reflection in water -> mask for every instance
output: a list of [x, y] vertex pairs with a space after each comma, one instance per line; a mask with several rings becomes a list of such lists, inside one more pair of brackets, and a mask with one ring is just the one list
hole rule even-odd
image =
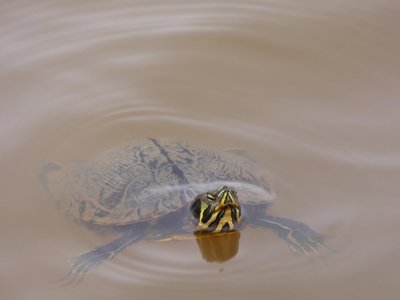
[[[173, 234], [191, 233], [194, 225], [198, 230], [219, 233], [237, 229], [245, 214], [246, 222], [256, 226], [271, 229], [281, 238], [286, 241], [293, 250], [306, 253], [314, 251], [322, 245], [322, 236], [304, 224], [293, 220], [267, 215], [268, 195], [274, 195], [266, 175], [266, 170], [252, 159], [227, 150], [221, 151], [192, 144], [177, 139], [157, 138], [150, 138], [131, 142], [86, 161], [63, 166], [52, 163], [46, 165], [41, 174], [44, 185], [56, 200], [59, 207], [64, 213], [89, 226], [106, 227], [113, 227], [120, 232], [120, 236], [111, 242], [73, 258], [72, 272], [75, 278], [82, 277], [94, 267], [113, 257], [129, 245], [144, 239], [154, 239], [167, 238]], [[232, 257], [219, 243], [203, 247], [201, 242], [199, 246], [203, 253], [209, 253], [213, 255], [205, 255], [206, 260], [222, 260]], [[210, 190], [215, 184], [221, 182], [241, 183], [237, 189], [230, 186], [220, 186], [216, 189]], [[199, 194], [198, 187], [204, 187], [203, 193]], [[208, 249], [213, 251], [202, 251]]]
[[224, 262], [228, 260], [233, 258], [238, 252], [239, 247], [240, 231], [232, 231], [227, 233], [219, 233], [197, 232], [194, 233], [198, 246], [203, 258], [208, 262]]
[[[174, 299], [217, 299], [215, 292], [224, 287], [224, 297], [231, 299], [259, 299], [267, 296], [276, 299], [378, 299], [394, 299], [399, 294], [398, 267], [393, 262], [400, 261], [398, 230], [400, 161], [399, 124], [399, 1], [388, 0], [354, 1], [189, 1], [85, 1], [2, 1], [0, 13], [0, 88], [1, 92], [0, 113], [1, 256], [2, 283], [1, 294], [4, 299], [46, 299], [105, 298]], [[311, 263], [302, 255], [289, 255], [278, 240], [270, 239], [266, 251], [253, 251], [265, 245], [258, 229], [241, 230], [240, 253], [223, 265], [231, 271], [215, 276], [215, 264], [207, 264], [199, 256], [196, 242], [164, 243], [158, 247], [148, 243], [138, 243], [102, 266], [78, 289], [59, 289], [51, 280], [67, 272], [66, 259], [84, 250], [109, 242], [59, 217], [50, 202], [46, 203], [36, 180], [36, 172], [44, 162], [84, 160], [126, 141], [148, 136], [177, 137], [205, 146], [219, 148], [246, 148], [271, 170], [280, 199], [270, 212], [304, 221], [331, 237], [329, 243], [341, 253], [326, 256], [322, 253]], [[210, 260], [213, 247], [233, 251], [234, 247], [217, 236], [198, 241], [207, 245]], [[268, 218], [259, 222], [277, 232], [291, 224], [284, 220]], [[90, 209], [82, 203], [74, 208]]]

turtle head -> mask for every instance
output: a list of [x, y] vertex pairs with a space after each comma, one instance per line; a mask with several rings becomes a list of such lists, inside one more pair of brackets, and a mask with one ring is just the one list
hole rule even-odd
[[241, 209], [236, 190], [227, 186], [223, 186], [217, 190], [198, 195], [192, 203], [190, 208], [193, 215], [198, 222], [198, 227], [200, 231], [222, 232], [227, 231], [233, 231], [239, 222], [241, 217]]

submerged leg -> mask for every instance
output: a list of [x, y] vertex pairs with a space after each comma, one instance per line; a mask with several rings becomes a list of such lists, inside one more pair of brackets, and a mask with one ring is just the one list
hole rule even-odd
[[90, 270], [90, 269], [99, 265], [106, 260], [109, 259], [129, 245], [141, 239], [143, 235], [142, 233], [132, 232], [124, 232], [121, 236], [107, 244], [98, 247], [73, 258], [72, 259], [72, 265], [71, 269], [65, 278], [70, 283], [81, 281]]
[[318, 252], [317, 249], [323, 246], [323, 236], [310, 228], [306, 225], [300, 222], [284, 218], [267, 215], [259, 217], [253, 221], [254, 224], [259, 226], [271, 228], [279, 237], [287, 241], [292, 250], [296, 252], [300, 251], [306, 254], [312, 251], [314, 252]]

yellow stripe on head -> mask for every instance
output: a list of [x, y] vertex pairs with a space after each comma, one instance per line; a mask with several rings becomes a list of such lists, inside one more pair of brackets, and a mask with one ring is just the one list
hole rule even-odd
[[214, 192], [207, 193], [197, 196], [191, 206], [192, 213], [198, 221], [198, 226], [200, 230], [205, 230], [213, 232], [229, 231], [234, 230], [236, 225], [240, 222], [241, 209], [238, 201], [236, 192], [234, 189], [224, 186]]

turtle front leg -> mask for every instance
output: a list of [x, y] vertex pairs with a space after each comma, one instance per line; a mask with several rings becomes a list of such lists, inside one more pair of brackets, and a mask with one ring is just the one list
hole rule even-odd
[[317, 232], [313, 230], [308, 226], [300, 222], [280, 217], [277, 217], [269, 215], [263, 215], [252, 221], [253, 224], [256, 225], [269, 228], [273, 230], [279, 237], [285, 240], [289, 243], [290, 248], [295, 252], [301, 252], [305, 254], [312, 252], [318, 252], [318, 248], [323, 247], [323, 236]]
[[143, 233], [131, 232], [123, 232], [118, 238], [105, 245], [97, 247], [90, 251], [83, 253], [80, 255], [72, 258], [72, 265], [71, 269], [64, 279], [67, 280], [67, 284], [81, 281], [90, 270], [105, 261], [112, 258], [116, 254], [123, 250], [127, 246], [139, 240], [143, 237]]

